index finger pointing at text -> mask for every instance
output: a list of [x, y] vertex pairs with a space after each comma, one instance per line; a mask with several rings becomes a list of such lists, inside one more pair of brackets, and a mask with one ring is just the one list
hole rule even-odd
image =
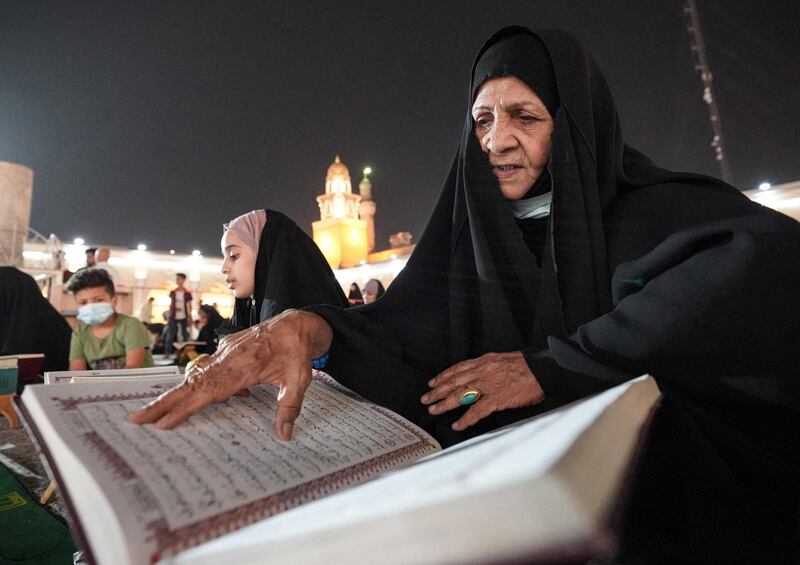
[[152, 423], [156, 421], [188, 397], [191, 391], [185, 380], [184, 382], [160, 395], [154, 400], [150, 402], [140, 409], [129, 413], [128, 420], [133, 423], [138, 424]]
[[291, 439], [294, 422], [300, 413], [305, 392], [310, 384], [310, 378], [300, 379], [300, 382], [282, 385], [279, 393], [275, 425], [277, 435], [282, 440], [287, 441]]

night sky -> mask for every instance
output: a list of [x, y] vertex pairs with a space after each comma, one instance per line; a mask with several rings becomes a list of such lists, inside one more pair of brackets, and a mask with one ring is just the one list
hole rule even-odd
[[[485, 39], [504, 24], [567, 28], [587, 45], [605, 72], [618, 106], [626, 141], [668, 168], [720, 175], [709, 144], [711, 133], [699, 79], [693, 69], [681, 0], [550, 1], [288, 2], [147, 2], [0, 0], [0, 159], [32, 166], [35, 171], [31, 226], [69, 241], [81, 235], [89, 242], [133, 247], [143, 241], [152, 249], [200, 250], [217, 255], [222, 222], [257, 207], [282, 210], [310, 233], [310, 222], [320, 218], [314, 197], [323, 192], [326, 169], [338, 152], [350, 169], [355, 190], [363, 166], [372, 166], [378, 248], [386, 248], [388, 234], [407, 229], [419, 237], [455, 154], [467, 106], [467, 85], [472, 58]], [[800, 179], [799, 101], [800, 49], [797, 0], [733, 2], [725, 0], [697, 0], [715, 85], [734, 183], [745, 190], [765, 179], [775, 183]]]

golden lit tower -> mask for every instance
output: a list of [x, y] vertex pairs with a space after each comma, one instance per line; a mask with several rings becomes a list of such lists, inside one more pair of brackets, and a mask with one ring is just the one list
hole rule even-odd
[[313, 238], [330, 264], [332, 268], [347, 268], [357, 265], [367, 258], [367, 222], [358, 218], [361, 197], [353, 193], [349, 171], [337, 155], [334, 162], [328, 169], [325, 186], [325, 194], [317, 196], [321, 217], [320, 221], [312, 222]]
[[363, 172], [364, 176], [359, 185], [359, 191], [361, 199], [359, 206], [359, 217], [366, 222], [367, 246], [368, 252], [372, 252], [375, 247], [375, 237], [374, 218], [376, 211], [376, 205], [371, 196], [372, 185], [369, 176], [372, 168], [366, 167]]

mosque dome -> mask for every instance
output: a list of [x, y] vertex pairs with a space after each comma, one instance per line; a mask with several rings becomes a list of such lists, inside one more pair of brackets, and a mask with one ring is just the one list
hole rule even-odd
[[350, 179], [349, 169], [342, 163], [338, 154], [337, 154], [334, 162], [329, 167], [327, 173], [327, 178], [329, 179], [333, 177], [343, 177], [347, 179]]

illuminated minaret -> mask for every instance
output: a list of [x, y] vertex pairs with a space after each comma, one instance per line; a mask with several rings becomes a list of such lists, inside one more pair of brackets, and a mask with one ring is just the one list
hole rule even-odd
[[369, 176], [372, 168], [366, 167], [363, 172], [364, 176], [359, 185], [359, 191], [361, 199], [358, 212], [360, 218], [366, 222], [367, 246], [368, 251], [371, 252], [375, 249], [375, 237], [374, 218], [376, 211], [376, 205], [372, 198], [371, 192], [372, 186]]
[[326, 178], [325, 193], [317, 197], [321, 219], [312, 223], [313, 238], [333, 269], [346, 268], [357, 265], [367, 258], [367, 222], [359, 218], [359, 204], [362, 197], [353, 193], [349, 171], [337, 155], [333, 164], [329, 166]]

